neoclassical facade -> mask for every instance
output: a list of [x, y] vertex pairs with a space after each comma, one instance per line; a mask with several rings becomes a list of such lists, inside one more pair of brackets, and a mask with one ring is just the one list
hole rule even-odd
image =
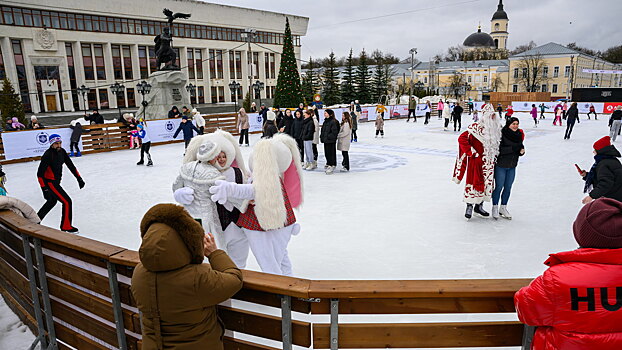
[[[265, 87], [256, 98], [272, 98], [276, 86], [286, 18], [290, 21], [296, 56], [300, 60], [300, 38], [306, 34], [309, 18], [300, 16], [215, 4], [192, 0], [139, 0], [130, 2], [118, 0], [96, 1], [62, 0], [22, 0], [18, 1], [0, 1], [0, 78], [7, 77], [21, 96], [27, 111], [32, 112], [72, 111], [96, 108], [134, 107], [140, 105], [141, 97], [135, 85], [157, 70], [153, 39], [168, 24], [162, 10], [169, 7], [173, 12], [192, 13], [191, 19], [177, 19], [173, 25], [173, 45], [178, 55], [178, 63], [196, 89], [192, 104], [228, 102], [243, 98], [256, 80], [263, 82]], [[110, 88], [115, 82], [126, 86], [122, 94], [114, 95]], [[229, 85], [234, 80], [242, 85], [236, 94], [230, 91]], [[246, 29], [254, 29], [250, 46], [245, 36]], [[78, 89], [83, 85], [89, 90], [82, 95]]]

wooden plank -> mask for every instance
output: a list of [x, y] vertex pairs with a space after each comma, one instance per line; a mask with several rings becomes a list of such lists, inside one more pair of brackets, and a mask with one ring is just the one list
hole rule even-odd
[[[445, 313], [449, 314], [454, 313], [495, 313], [506, 312], [511, 313], [515, 312], [513, 297], [499, 298], [501, 297], [486, 297], [482, 298], [419, 298], [415, 299], [397, 298], [346, 299], [339, 299], [339, 314], [428, 314]], [[329, 299], [322, 299], [320, 303], [312, 303], [311, 308], [312, 314], [330, 314], [329, 303]]]
[[297, 278], [270, 274], [255, 271], [243, 270], [244, 288], [259, 291], [285, 295], [289, 295], [293, 297], [302, 298], [308, 298], [309, 283], [312, 281]]
[[[339, 348], [357, 348], [361, 349], [372, 348], [433, 348], [456, 347], [487, 347], [520, 346], [522, 341], [523, 325], [518, 322], [475, 322], [471, 323], [432, 323], [410, 324], [339, 324]], [[330, 348], [330, 324], [313, 324], [314, 349], [325, 349]]]
[[73, 330], [55, 321], [55, 330], [57, 338], [58, 339], [77, 349], [82, 350], [107, 350], [108, 348], [85, 336], [76, 332]]
[[[272, 293], [257, 291], [244, 288], [237, 293], [231, 298], [233, 299], [240, 300], [252, 303], [257, 304], [279, 308], [281, 307], [281, 302], [280, 295]], [[300, 298], [292, 298], [292, 310], [298, 312], [308, 314], [311, 310], [310, 303], [299, 299]]]
[[53, 251], [57, 253], [71, 257], [102, 268], [107, 268], [107, 264], [105, 259], [101, 257], [91, 255], [91, 254], [76, 250], [63, 245], [48, 241], [42, 240], [42, 247]]
[[15, 290], [20, 293], [21, 299], [25, 300], [30, 303], [32, 302], [32, 296], [30, 290], [30, 285], [27, 278], [23, 276], [16, 270], [12, 267], [4, 260], [0, 259], [0, 275], [9, 283], [10, 283]]
[[532, 279], [466, 279], [462, 280], [419, 280], [415, 281], [383, 280], [350, 281], [342, 280], [310, 281], [309, 292], [309, 297], [318, 298], [401, 298], [442, 297], [510, 297], [517, 291], [530, 283]]
[[14, 301], [30, 315], [34, 318], [34, 309], [31, 300], [30, 294], [24, 294], [13, 284], [11, 280], [8, 279], [4, 273], [0, 273], [0, 289], [4, 289], [8, 294], [10, 294]]
[[0, 294], [3, 298], [8, 307], [17, 315], [21, 322], [22, 322], [32, 331], [34, 335], [38, 335], [38, 331], [35, 318], [25, 309], [21, 306], [13, 296], [0, 284]]
[[275, 348], [246, 341], [229, 337], [223, 337], [224, 350], [280, 350]]
[[[218, 311], [220, 317], [224, 323], [227, 330], [230, 330], [273, 340], [280, 341], [282, 336], [281, 318], [248, 311], [219, 306]], [[307, 347], [311, 347], [311, 323], [294, 320], [292, 323], [292, 343], [299, 346]]]
[[0, 244], [0, 258], [1, 258], [20, 273], [23, 276], [28, 276], [28, 274], [25, 261], [23, 260], [21, 256], [16, 253], [11, 249], [7, 247], [3, 244]]

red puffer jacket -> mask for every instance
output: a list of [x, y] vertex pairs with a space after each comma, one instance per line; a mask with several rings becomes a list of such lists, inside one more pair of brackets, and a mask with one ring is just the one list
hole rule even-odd
[[551, 267], [526, 287], [517, 292], [514, 299], [520, 321], [528, 325], [538, 326], [531, 349], [539, 350], [622, 350], [622, 249], [598, 249], [584, 248], [576, 250], [554, 254], [544, 263]]

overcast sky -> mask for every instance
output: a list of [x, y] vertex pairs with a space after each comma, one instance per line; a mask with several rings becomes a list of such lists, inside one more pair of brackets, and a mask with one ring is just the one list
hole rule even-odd
[[[417, 59], [426, 61], [437, 53], [445, 52], [447, 47], [461, 44], [468, 35], [476, 31], [478, 24], [482, 23], [482, 31], [490, 32], [490, 20], [497, 7], [498, 0], [387, 0], [365, 1], [343, 0], [267, 0], [211, 0], [210, 2], [304, 16], [310, 18], [307, 35], [302, 37], [302, 58], [306, 60], [310, 57], [326, 57], [332, 49], [337, 56], [346, 56], [352, 47], [356, 54], [364, 48], [369, 52], [377, 48], [385, 52], [390, 52], [402, 59], [409, 56], [408, 50], [415, 46], [418, 50]], [[599, 50], [622, 44], [622, 0], [504, 0], [504, 7], [509, 19], [509, 49], [532, 40], [539, 44], [556, 42], [564, 45], [574, 41], [581, 46]]]

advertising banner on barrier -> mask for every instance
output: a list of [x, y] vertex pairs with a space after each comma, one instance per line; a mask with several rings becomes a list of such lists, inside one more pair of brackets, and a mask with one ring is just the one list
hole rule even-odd
[[577, 106], [580, 114], [585, 114], [589, 113], [590, 107], [590, 105], [593, 105], [596, 113], [599, 114], [603, 113], [605, 103], [599, 102], [601, 103], [577, 102]]
[[402, 116], [407, 116], [408, 114], [408, 105], [397, 105], [393, 106], [387, 106], [390, 112], [391, 119], [392, 118], [394, 118]]
[[[63, 140], [62, 147], [69, 152], [72, 129], [68, 128], [58, 128], [56, 129], [47, 129], [12, 132], [5, 132], [1, 134], [4, 149], [5, 159], [9, 160], [42, 156], [45, 151], [49, 148], [49, 136], [53, 134], [59, 134]], [[82, 141], [79, 142], [80, 149], [82, 149]]]
[[[546, 108], [544, 112], [554, 112], [555, 106], [559, 104], [563, 104], [563, 102], [553, 101], [540, 102], [532, 101], [513, 101], [512, 105], [515, 111], [526, 112], [530, 112], [533, 104], [535, 104], [538, 110], [538, 113], [540, 113], [540, 106], [543, 102]], [[605, 103], [599, 102], [592, 103], [586, 102], [577, 102], [579, 113], [583, 114], [587, 114], [589, 111], [589, 107], [593, 104], [595, 108], [595, 112], [599, 114], [604, 112]]]
[[622, 102], [606, 102], [608, 103], [604, 103], [604, 113], [610, 114], [614, 112], [617, 106], [622, 106]]
[[150, 138], [153, 143], [163, 142], [175, 140], [183, 140], [183, 132], [179, 133], [175, 139], [173, 136], [178, 127], [181, 122], [181, 119], [166, 119], [164, 120], [157, 120], [147, 121], [146, 127]]
[[257, 113], [248, 113], [249, 121], [249, 127], [250, 125], [249, 132], [263, 131], [262, 130], [262, 125], [263, 121], [261, 116]]
[[426, 103], [421, 103], [423, 104], [417, 104], [415, 114], [415, 116], [425, 116], [426, 112], [431, 112], [431, 111], [429, 107]]

